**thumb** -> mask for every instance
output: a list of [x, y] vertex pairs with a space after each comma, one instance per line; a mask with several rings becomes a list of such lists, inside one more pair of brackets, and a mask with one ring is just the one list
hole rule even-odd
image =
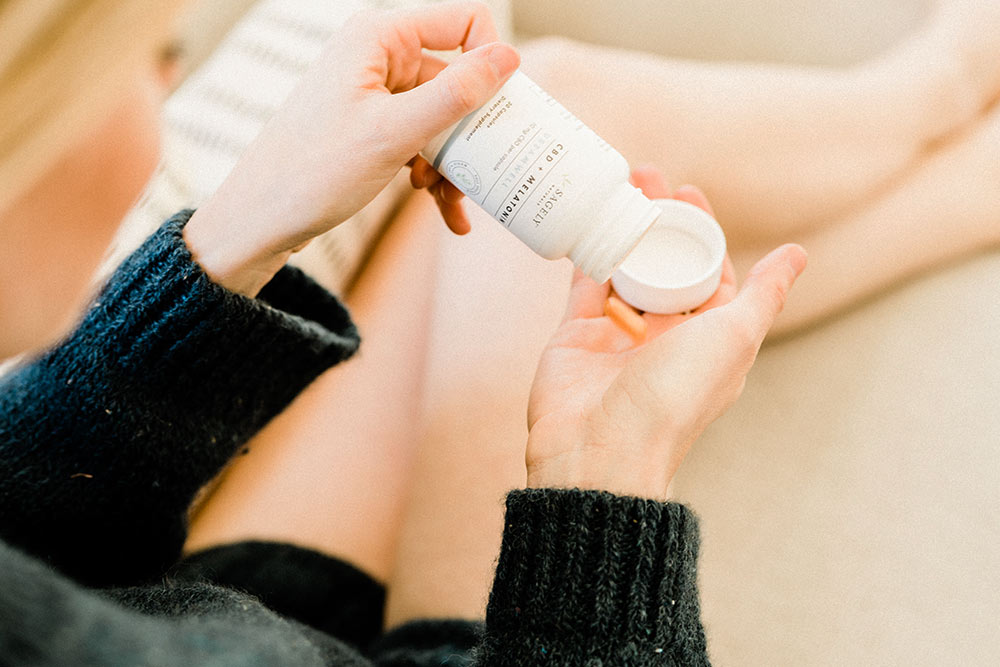
[[570, 292], [563, 322], [581, 318], [593, 318], [602, 316], [604, 312], [604, 305], [610, 293], [610, 281], [603, 284], [598, 284], [584, 274], [579, 269], [575, 269], [571, 285]]
[[749, 344], [756, 350], [760, 345], [783, 308], [789, 292], [795, 282], [806, 266], [807, 256], [803, 248], [795, 244], [786, 244], [771, 252], [757, 263], [750, 271], [745, 282], [733, 304], [739, 313], [739, 317], [743, 320]]
[[406, 92], [394, 96], [407, 110], [405, 114], [409, 124], [408, 131], [421, 148], [434, 137], [483, 105], [495, 95], [520, 64], [520, 57], [513, 47], [503, 43], [497, 42], [484, 45], [463, 53], [431, 79]]

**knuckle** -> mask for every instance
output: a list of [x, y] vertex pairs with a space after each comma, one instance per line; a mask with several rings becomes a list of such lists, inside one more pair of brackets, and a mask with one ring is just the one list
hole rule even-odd
[[389, 110], [378, 110], [371, 113], [372, 121], [359, 131], [353, 144], [361, 154], [368, 156], [372, 164], [381, 168], [386, 168], [399, 162], [401, 153], [406, 153], [410, 147], [403, 147], [399, 139], [384, 131], [394, 119]]
[[446, 101], [452, 111], [456, 113], [465, 113], [470, 112], [476, 108], [478, 100], [476, 93], [467, 77], [455, 75], [446, 78]]
[[747, 316], [734, 320], [730, 326], [730, 336], [736, 351], [741, 359], [752, 358], [756, 355], [761, 339], [759, 319], [749, 312]]
[[767, 305], [768, 313], [773, 319], [782, 310], [788, 291], [787, 282], [782, 281], [769, 284], [765, 289], [764, 297]]

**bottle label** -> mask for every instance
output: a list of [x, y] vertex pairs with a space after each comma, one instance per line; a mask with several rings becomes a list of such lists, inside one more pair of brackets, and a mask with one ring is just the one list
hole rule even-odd
[[546, 237], [545, 221], [568, 202], [572, 201], [616, 152], [602, 139], [522, 73], [516, 72], [493, 99], [459, 123], [443, 145], [432, 165], [469, 197], [530, 246], [537, 249], [533, 242]]

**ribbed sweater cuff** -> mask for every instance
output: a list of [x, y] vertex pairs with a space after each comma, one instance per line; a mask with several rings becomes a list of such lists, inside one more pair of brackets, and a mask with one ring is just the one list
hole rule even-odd
[[367, 653], [382, 667], [415, 667], [419, 665], [468, 665], [470, 652], [483, 638], [483, 622], [455, 619], [427, 619], [408, 622], [387, 632], [371, 645]]
[[183, 211], [168, 221], [123, 263], [90, 310], [76, 336], [98, 349], [108, 350], [119, 380], [140, 392], [164, 392], [194, 414], [215, 414], [245, 433], [259, 428], [324, 370], [355, 352], [359, 336], [348, 314], [338, 300], [292, 266], [281, 270], [255, 300], [232, 292], [212, 282], [192, 258], [181, 233], [193, 211]]
[[505, 532], [495, 581], [487, 612], [487, 638], [478, 665], [580, 664], [613, 665], [669, 664], [706, 665], [704, 636], [700, 623], [696, 579], [698, 536], [696, 519], [685, 506], [591, 491], [552, 489], [531, 489], [512, 492], [508, 495]]

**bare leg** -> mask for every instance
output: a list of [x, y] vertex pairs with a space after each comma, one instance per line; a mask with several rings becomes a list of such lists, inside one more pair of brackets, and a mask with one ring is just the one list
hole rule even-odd
[[291, 542], [344, 558], [383, 582], [391, 571], [399, 523], [421, 426], [419, 420], [430, 307], [441, 223], [433, 224], [405, 215], [392, 224], [348, 300], [364, 341], [356, 357], [324, 374], [250, 443], [250, 452], [234, 462], [193, 520], [187, 547], [189, 551], [245, 539], [264, 539]]
[[[564, 311], [571, 270], [569, 262], [548, 262], [536, 256], [499, 225], [473, 206], [468, 207], [474, 230], [467, 236], [444, 239], [430, 343], [426, 397], [428, 432], [414, 470], [415, 478], [387, 600], [387, 627], [412, 619], [432, 617], [482, 618], [502, 534], [505, 492], [525, 484], [526, 405], [528, 392], [541, 351]], [[429, 205], [422, 211], [410, 211], [438, 221], [437, 212]]]
[[993, 3], [953, 0], [934, 16], [925, 30], [878, 60], [850, 70], [684, 62], [644, 54], [546, 39], [523, 47], [525, 71], [622, 151], [632, 164], [654, 163], [677, 182], [694, 183], [705, 189], [732, 241], [738, 245], [772, 238], [776, 234], [820, 227], [862, 200], [880, 193], [931, 144], [959, 129], [979, 115], [1000, 91], [1000, 7]]
[[[817, 230], [785, 238], [802, 244], [810, 252], [810, 265], [793, 292], [773, 331], [777, 336], [812, 323], [913, 274], [975, 251], [1000, 245], [1000, 103], [992, 112], [944, 145], [925, 156], [918, 166], [887, 190], [884, 195]], [[738, 269], [747, 270], [770, 246], [765, 244], [737, 249], [733, 254]]]

